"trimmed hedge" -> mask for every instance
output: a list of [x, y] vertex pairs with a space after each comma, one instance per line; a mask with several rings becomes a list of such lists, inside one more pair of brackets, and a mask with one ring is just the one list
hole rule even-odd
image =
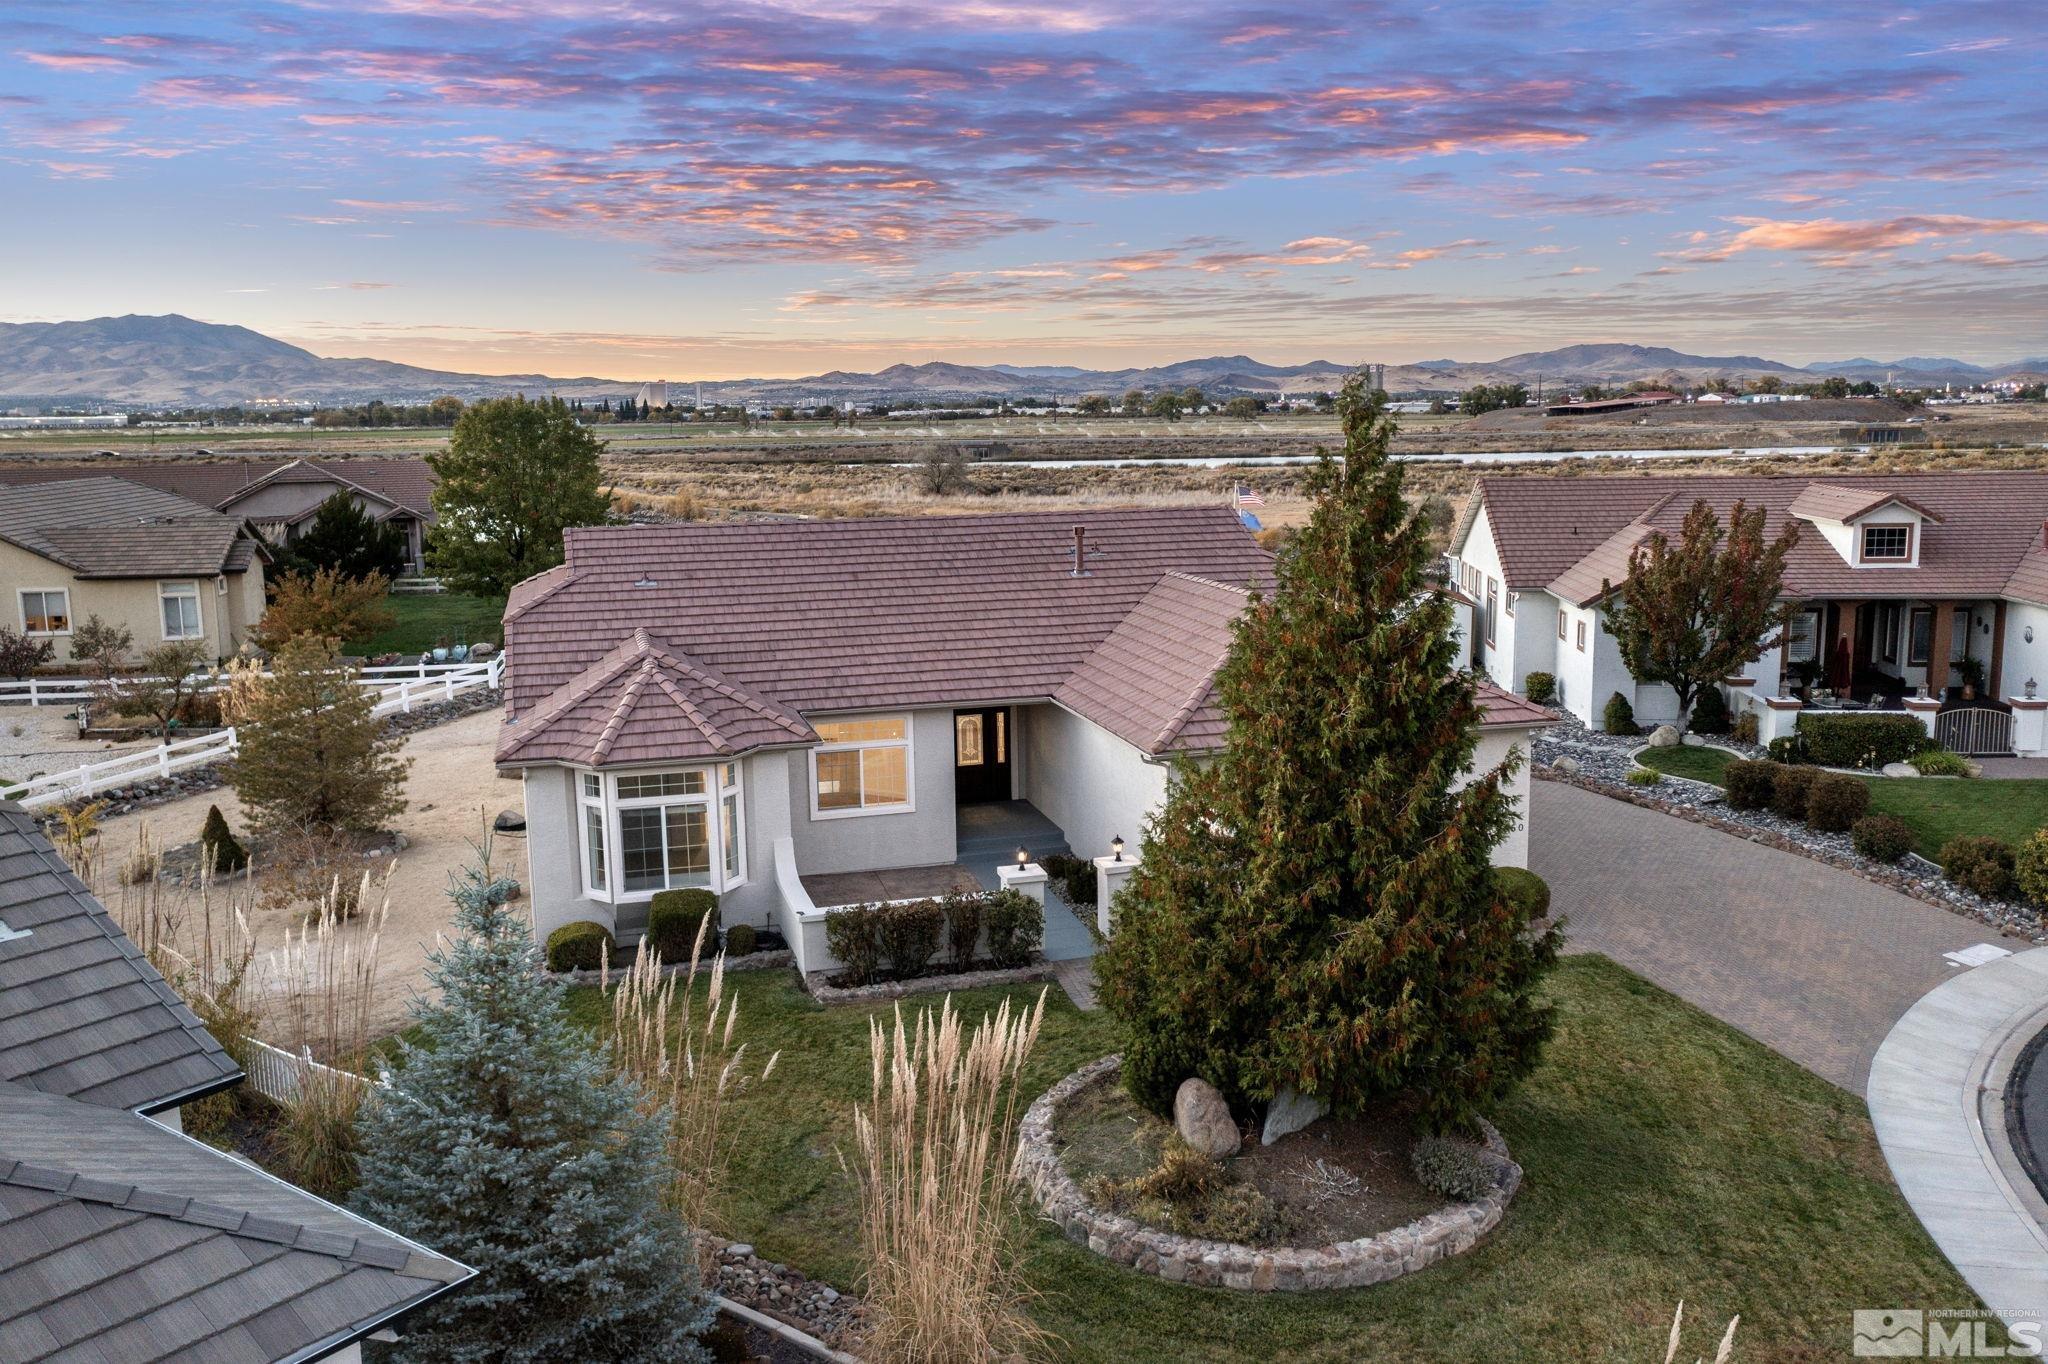
[[1858, 853], [1873, 860], [1886, 863], [1896, 863], [1912, 849], [1913, 839], [1910, 829], [1900, 820], [1892, 816], [1879, 814], [1866, 816], [1856, 821], [1850, 830], [1852, 844]]
[[757, 949], [757, 931], [752, 925], [740, 924], [727, 929], [725, 935], [725, 949], [728, 957], [743, 957], [751, 954]]
[[687, 888], [658, 891], [650, 902], [648, 924], [643, 944], [657, 952], [666, 964], [686, 961], [696, 946], [701, 924], [708, 920], [703, 933], [715, 952], [720, 921], [718, 896], [706, 888]]
[[546, 939], [545, 958], [549, 970], [557, 972], [600, 969], [607, 955], [616, 957], [616, 946], [611, 932], [602, 925], [591, 921], [575, 921], [555, 929]]
[[[1006, 891], [834, 909], [825, 919], [828, 948], [843, 964], [838, 981], [849, 986], [866, 985], [882, 978], [909, 979], [927, 973], [943, 939], [953, 951], [952, 961], [960, 970], [973, 966], [973, 943], [986, 924], [989, 965], [1000, 968], [1025, 965], [1042, 944], [1044, 912], [1037, 901], [1019, 891]], [[967, 942], [967, 956], [959, 956], [958, 943]]]
[[1847, 832], [1868, 813], [1870, 794], [1866, 780], [1840, 773], [1823, 773], [1814, 780], [1808, 799], [1806, 819], [1810, 827], [1819, 832], [1839, 833]]
[[1551, 897], [1550, 887], [1540, 876], [1523, 868], [1504, 866], [1493, 868], [1493, 882], [1498, 895], [1525, 923], [1540, 920], [1548, 916]]
[[2041, 830], [2032, 835], [2021, 845], [2016, 854], [2014, 873], [2018, 890], [2036, 904], [2048, 903], [2048, 830]]
[[1025, 965], [1041, 946], [1044, 926], [1042, 906], [1033, 898], [1018, 890], [995, 892], [987, 899], [985, 910], [990, 960], [999, 968], [1011, 968]]
[[1774, 800], [1777, 774], [1783, 769], [1781, 764], [1769, 761], [1736, 759], [1726, 764], [1723, 777], [1728, 805], [1736, 810], [1760, 810], [1770, 807]]
[[842, 962], [842, 978], [847, 985], [862, 985], [872, 982], [878, 974], [882, 957], [878, 905], [856, 905], [833, 910], [824, 918], [829, 952]]
[[1556, 680], [1553, 674], [1541, 671], [1532, 671], [1525, 675], [1523, 685], [1525, 698], [1535, 704], [1549, 704], [1556, 698]]
[[979, 894], [951, 894], [941, 901], [945, 924], [946, 943], [950, 960], [963, 966], [974, 961], [978, 951], [984, 914], [984, 897]]
[[1063, 852], [1042, 858], [1038, 861], [1068, 907], [1093, 907], [1096, 897], [1096, 872], [1092, 862]]
[[1614, 735], [1635, 735], [1640, 733], [1640, 728], [1637, 724], [1633, 712], [1632, 705], [1624, 695], [1617, 691], [1610, 696], [1603, 710], [1603, 727], [1606, 733]]
[[2010, 900], [2016, 890], [2014, 849], [1995, 837], [1976, 835], [1963, 835], [1950, 839], [1940, 850], [1939, 859], [1948, 878], [1972, 893], [1986, 899]]
[[1784, 818], [1803, 821], [1807, 815], [1808, 804], [1815, 778], [1820, 774], [1810, 767], [1788, 765], [1780, 767], [1775, 775], [1772, 803], [1773, 812]]
[[881, 905], [878, 919], [878, 931], [881, 951], [894, 975], [907, 978], [924, 974], [938, 950], [946, 921], [942, 903], [935, 898]]
[[1708, 735], [1726, 735], [1730, 729], [1731, 721], [1725, 698], [1718, 687], [1710, 685], [1700, 692], [1695, 700], [1688, 726], [1692, 732]]
[[229, 874], [241, 871], [248, 864], [249, 856], [243, 845], [234, 837], [224, 816], [217, 804], [210, 806], [200, 833], [202, 860], [213, 874]]
[[1888, 763], [1906, 761], [1930, 745], [1925, 725], [1915, 716], [1881, 712], [1856, 713], [1800, 714], [1795, 727], [1802, 740], [1807, 760], [1823, 766], [1877, 769]]

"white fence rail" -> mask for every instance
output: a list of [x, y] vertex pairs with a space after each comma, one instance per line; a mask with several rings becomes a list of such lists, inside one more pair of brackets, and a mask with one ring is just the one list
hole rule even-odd
[[[97, 698], [97, 679], [81, 676], [0, 679], [0, 705], [17, 704], [36, 706], [77, 704]], [[501, 653], [489, 659], [459, 662], [422, 662], [361, 667], [358, 671], [363, 685], [379, 689], [399, 682], [434, 680], [449, 675], [463, 676], [503, 660]], [[196, 694], [219, 690], [224, 685], [219, 673], [193, 673], [187, 680]], [[117, 678], [115, 685], [117, 693], [121, 684], [155, 679], [137, 676]]]
[[252, 1088], [278, 1104], [295, 1104], [298, 1098], [303, 1074], [310, 1071], [360, 1084], [369, 1083], [365, 1078], [312, 1060], [310, 1054], [299, 1056], [251, 1037], [247, 1042], [248, 1054], [245, 1072]]
[[[24, 808], [34, 809], [76, 801], [139, 781], [169, 777], [178, 771], [223, 760], [238, 751], [237, 731], [231, 727], [215, 733], [169, 743], [57, 773], [34, 777], [12, 787], [0, 782], [0, 796], [17, 800]], [[445, 701], [480, 687], [500, 688], [505, 658], [500, 654], [484, 662], [448, 669], [425, 679], [402, 679], [382, 686], [366, 684], [379, 698], [372, 707], [374, 717], [410, 712], [417, 707]]]

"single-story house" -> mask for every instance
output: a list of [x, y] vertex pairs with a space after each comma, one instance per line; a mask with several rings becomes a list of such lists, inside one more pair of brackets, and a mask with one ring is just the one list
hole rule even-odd
[[1625, 579], [1632, 550], [1655, 531], [1675, 542], [1687, 512], [1704, 498], [1725, 523], [1737, 500], [1766, 510], [1766, 539], [1794, 526], [1799, 538], [1786, 563], [1784, 594], [1802, 605], [1779, 645], [1722, 685], [1733, 710], [1756, 712], [1764, 737], [1790, 730], [1802, 710], [1877, 707], [1917, 713], [1940, 742], [1967, 752], [2048, 753], [2048, 626], [2048, 473], [2025, 470], [1944, 473], [1480, 479], [1451, 538], [1452, 579], [1480, 602], [1473, 658], [1498, 685], [1520, 692], [1532, 671], [1553, 674], [1560, 706], [1592, 725], [1615, 692], [1629, 699], [1640, 723], [1678, 719], [1671, 688], [1636, 682], [1606, 629], [1603, 585]]
[[197, 641], [216, 659], [233, 655], [264, 612], [263, 572], [269, 554], [247, 521], [156, 489], [112, 477], [91, 477], [0, 489], [0, 609], [13, 630], [55, 643], [58, 659], [69, 659], [76, 625], [93, 615], [131, 631], [137, 653], [169, 640]]
[[97, 460], [89, 465], [53, 466], [43, 462], [0, 465], [0, 486], [17, 486], [105, 475], [152, 487], [248, 521], [270, 546], [281, 547], [295, 540], [325, 501], [341, 492], [376, 519], [404, 530], [412, 573], [424, 570], [424, 536], [434, 519], [431, 498], [437, 480], [423, 458], [226, 461], [182, 458], [141, 461]]
[[0, 801], [0, 1359], [11, 1361], [325, 1361], [360, 1364], [360, 1341], [395, 1328], [409, 1311], [472, 1277], [473, 1270], [182, 1134], [178, 1107], [244, 1079], [240, 1069], [56, 853], [27, 811]]
[[[723, 918], [815, 940], [842, 874], [997, 862], [1069, 850], [1085, 858], [1109, 854], [1120, 836], [1135, 850], [1146, 819], [1163, 803], [1176, 759], [1216, 753], [1226, 737], [1214, 682], [1250, 589], [1271, 584], [1271, 561], [1232, 510], [1219, 507], [569, 530], [566, 563], [514, 588], [505, 614], [508, 673], [498, 768], [523, 778], [530, 868], [527, 891], [539, 937], [572, 920], [595, 920], [630, 942], [644, 929], [649, 898], [664, 887], [705, 886], [721, 894]], [[1479, 764], [1489, 768], [1553, 715], [1489, 685]], [[1522, 864], [1527, 842], [1519, 832], [1498, 850], [1501, 860]]]

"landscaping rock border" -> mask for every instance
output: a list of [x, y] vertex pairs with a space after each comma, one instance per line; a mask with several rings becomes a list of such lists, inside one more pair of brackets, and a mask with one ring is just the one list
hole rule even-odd
[[729, 1242], [706, 1233], [698, 1237], [716, 1261], [716, 1275], [711, 1287], [721, 1296], [788, 1324], [829, 1347], [840, 1347], [857, 1336], [864, 1317], [863, 1303], [783, 1263], [768, 1261], [757, 1255], [751, 1243]]
[[1015, 1170], [1049, 1218], [1068, 1238], [1117, 1263], [1169, 1281], [1253, 1291], [1296, 1291], [1361, 1287], [1397, 1278], [1472, 1248], [1499, 1223], [1522, 1181], [1523, 1169], [1511, 1159], [1499, 1131], [1483, 1120], [1484, 1150], [1495, 1171], [1495, 1188], [1475, 1202], [1449, 1205], [1409, 1224], [1368, 1237], [1325, 1246], [1263, 1248], [1175, 1235], [1093, 1205], [1063, 1165], [1053, 1144], [1057, 1107], [1091, 1085], [1106, 1082], [1121, 1068], [1120, 1053], [1081, 1066], [1039, 1097], [1024, 1114]]
[[1054, 980], [1053, 963], [1041, 957], [1020, 967], [923, 976], [907, 980], [885, 981], [857, 987], [836, 987], [828, 983], [829, 972], [811, 972], [803, 980], [803, 988], [822, 1004], [831, 1005], [869, 1003], [929, 993], [954, 991], [1024, 983], [1047, 982]]
[[[2048, 921], [2032, 907], [1980, 898], [1944, 878], [1938, 865], [1911, 853], [1899, 864], [1878, 863], [1858, 855], [1848, 835], [1822, 833], [1766, 810], [1740, 811], [1727, 806], [1720, 787], [1668, 774], [1654, 787], [1627, 786], [1626, 774], [1643, 746], [1639, 738], [1595, 734], [1575, 724], [1554, 726], [1562, 735], [1538, 737], [1534, 745], [1532, 777], [1557, 782], [1718, 829], [1733, 836], [1819, 861], [1932, 905], [2035, 943], [2048, 943]], [[1716, 743], [1712, 745], [1741, 755], [1741, 745]]]
[[[794, 961], [793, 952], [788, 949], [770, 949], [757, 951], [740, 958], [728, 957], [725, 964], [726, 974], [790, 967]], [[603, 984], [604, 973], [596, 969], [555, 972], [542, 968], [539, 973], [543, 979], [566, 985], [597, 986]], [[664, 963], [660, 972], [663, 977], [687, 973], [690, 968], [689, 961]], [[622, 961], [613, 961], [611, 968], [612, 977], [622, 977], [630, 965]], [[699, 974], [709, 973], [710, 960], [699, 961]]]

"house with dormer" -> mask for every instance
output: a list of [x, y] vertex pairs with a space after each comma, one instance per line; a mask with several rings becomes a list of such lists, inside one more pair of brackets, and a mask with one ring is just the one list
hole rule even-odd
[[1656, 531], [1675, 541], [1687, 512], [1702, 499], [1725, 521], [1737, 503], [1765, 508], [1767, 540], [1792, 525], [1799, 536], [1786, 564], [1784, 595], [1800, 605], [1780, 643], [1722, 686], [1733, 710], [1757, 712], [1764, 735], [1788, 730], [1799, 713], [1815, 709], [1898, 709], [1921, 715], [1937, 739], [1960, 751], [2038, 753], [2048, 748], [2043, 722], [2048, 699], [2048, 473], [2028, 470], [1947, 473], [1480, 479], [1452, 536], [1449, 554], [1452, 579], [1476, 601], [1473, 659], [1498, 685], [1520, 691], [1533, 671], [1554, 675], [1560, 707], [1595, 726], [1610, 695], [1621, 693], [1647, 725], [1679, 718], [1671, 689], [1634, 680], [1604, 624], [1610, 587], [1626, 579], [1632, 552]]

